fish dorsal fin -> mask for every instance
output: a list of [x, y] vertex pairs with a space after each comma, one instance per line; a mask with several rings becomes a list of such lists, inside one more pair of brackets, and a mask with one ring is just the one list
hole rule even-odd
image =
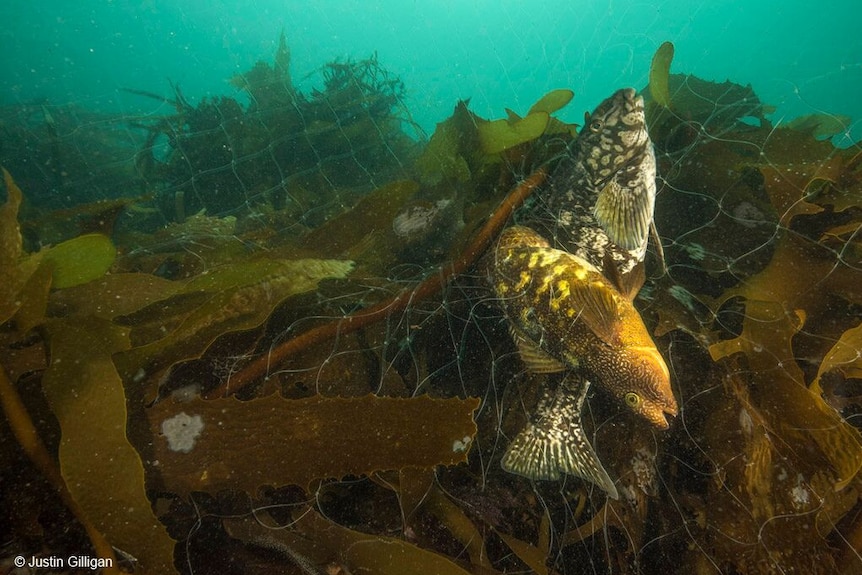
[[518, 348], [520, 357], [530, 372], [537, 373], [556, 373], [561, 372], [567, 369], [565, 364], [551, 356], [530, 339], [513, 329], [512, 332], [513, 338]]
[[652, 217], [652, 203], [649, 193], [637, 187], [635, 191], [621, 187], [615, 178], [611, 178], [598, 195], [594, 209], [596, 219], [607, 234], [611, 241], [624, 249], [633, 250], [640, 249], [646, 242]]
[[579, 311], [579, 320], [584, 322], [598, 338], [611, 345], [619, 344], [617, 330], [620, 315], [619, 304], [619, 295], [613, 285], [599, 274], [589, 274], [584, 281], [570, 287], [570, 293], [576, 307]]
[[643, 262], [636, 263], [631, 271], [625, 274], [621, 274], [616, 264], [610, 251], [606, 251], [602, 263], [602, 272], [605, 277], [620, 293], [623, 297], [633, 302], [646, 280], [645, 269]]

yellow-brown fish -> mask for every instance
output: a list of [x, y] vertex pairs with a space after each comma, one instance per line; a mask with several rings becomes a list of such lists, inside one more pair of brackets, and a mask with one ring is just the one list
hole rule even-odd
[[677, 406], [670, 384], [669, 371], [632, 302], [624, 296], [590, 263], [568, 252], [551, 248], [543, 238], [529, 228], [514, 226], [505, 230], [499, 239], [490, 270], [493, 289], [510, 322], [513, 334], [523, 359], [533, 371], [548, 372], [578, 369], [655, 426], [664, 429], [669, 426], [665, 414], [676, 415]]
[[530, 370], [537, 373], [567, 372], [555, 388], [546, 382], [538, 405], [527, 426], [510, 444], [501, 462], [505, 470], [534, 479], [556, 479], [563, 473], [579, 476], [598, 485], [613, 498], [618, 498], [618, 491], [594, 451], [582, 426], [580, 414], [591, 381], [599, 384], [652, 424], [663, 429], [668, 427], [666, 414], [677, 415], [677, 406], [670, 384], [669, 372], [632, 301], [625, 297], [590, 263], [568, 252], [550, 248], [548, 242], [528, 227], [512, 226], [502, 233], [488, 265], [489, 279], [500, 306], [504, 309], [522, 359]]

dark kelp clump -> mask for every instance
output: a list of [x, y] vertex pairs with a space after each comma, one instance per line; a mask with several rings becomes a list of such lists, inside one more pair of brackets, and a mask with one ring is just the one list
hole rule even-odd
[[[143, 131], [136, 198], [73, 206], [54, 214], [19, 209], [32, 195], [8, 176], [0, 216], [0, 334], [4, 419], [0, 479], [16, 552], [80, 552], [88, 537], [97, 551], [135, 557], [128, 568], [155, 573], [237, 570], [263, 572], [484, 573], [602, 573], [853, 573], [860, 569], [860, 387], [862, 334], [862, 158], [859, 147], [837, 149], [826, 136], [837, 127], [814, 117], [775, 127], [751, 88], [671, 73], [672, 45], [659, 49], [650, 76], [648, 118], [662, 176], [655, 217], [668, 262], [666, 275], [655, 264], [636, 304], [671, 369], [680, 414], [661, 437], [596, 392], [584, 423], [621, 496], [613, 501], [576, 479], [533, 483], [502, 471], [499, 459], [537, 400], [538, 379], [524, 373], [500, 316], [474, 266], [519, 203], [541, 182], [576, 131], [552, 116], [573, 97], [570, 91], [554, 90], [526, 111], [506, 111], [504, 119], [481, 119], [462, 101], [424, 145], [405, 141], [401, 83], [374, 59], [330, 63], [321, 88], [303, 95], [290, 80], [287, 42], [281, 42], [273, 62], [262, 62], [231, 81], [249, 97], [247, 105], [225, 96], [190, 105], [177, 89], [169, 116]], [[47, 193], [37, 179], [29, 180], [33, 199]], [[166, 137], [166, 155], [152, 154]]]
[[[294, 87], [290, 73], [290, 53], [283, 33], [272, 64], [260, 61], [252, 69], [231, 79], [231, 84], [245, 93], [250, 103], [243, 105], [232, 97], [214, 97], [192, 106], [177, 88], [172, 103], [178, 112], [149, 127], [148, 144], [137, 160], [145, 180], [158, 187], [159, 208], [178, 222], [204, 208], [210, 215], [262, 204], [281, 208], [289, 205], [293, 214], [312, 224], [318, 224], [334, 213], [336, 205], [355, 202], [359, 194], [406, 173], [405, 165], [415, 154], [415, 144], [403, 130], [412, 126], [403, 105], [404, 87], [400, 79], [388, 72], [374, 55], [367, 59], [329, 62], [322, 70], [323, 87], [304, 94]], [[166, 137], [168, 150], [156, 155], [156, 145]]]

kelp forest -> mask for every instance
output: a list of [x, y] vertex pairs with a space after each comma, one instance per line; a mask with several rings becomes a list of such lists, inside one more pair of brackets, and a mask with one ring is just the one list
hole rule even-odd
[[177, 85], [128, 87], [162, 113], [132, 118], [40, 101], [0, 108], [5, 189], [0, 196], [0, 340], [2, 573], [13, 573], [11, 557], [86, 555], [106, 559], [102, 573], [492, 574], [686, 574], [862, 573], [862, 147], [832, 144], [850, 120], [824, 113], [779, 123], [749, 86], [709, 81], [672, 69], [673, 45], [660, 46], [641, 92], [659, 173], [654, 222], [663, 256], [652, 241], [645, 261], [646, 283], [634, 301], [669, 371], [679, 410], [667, 430], [653, 428], [597, 387], [589, 390], [582, 414], [584, 427], [620, 496], [615, 500], [593, 484], [571, 475], [547, 482], [505, 472], [500, 460], [539, 402], [539, 377], [525, 368], [482, 267], [488, 252], [518, 209], [542, 188], [581, 129], [559, 118], [564, 107], [585, 107], [563, 86], [524, 110], [500, 110], [500, 118], [481, 118], [463, 101], [426, 137], [402, 102], [408, 87], [375, 56], [329, 62], [315, 75], [316, 88], [299, 90], [291, 77], [290, 52], [283, 34], [276, 54], [229, 81], [234, 94], [191, 102]]

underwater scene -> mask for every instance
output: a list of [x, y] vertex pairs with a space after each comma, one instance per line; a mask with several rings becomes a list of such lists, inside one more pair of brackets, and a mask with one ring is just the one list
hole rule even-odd
[[0, 91], [0, 574], [525, 574], [862, 574], [862, 62], [861, 9], [849, 0], [812, 13], [809, 3], [480, 1], [162, 2], [11, 2], [4, 4]]

